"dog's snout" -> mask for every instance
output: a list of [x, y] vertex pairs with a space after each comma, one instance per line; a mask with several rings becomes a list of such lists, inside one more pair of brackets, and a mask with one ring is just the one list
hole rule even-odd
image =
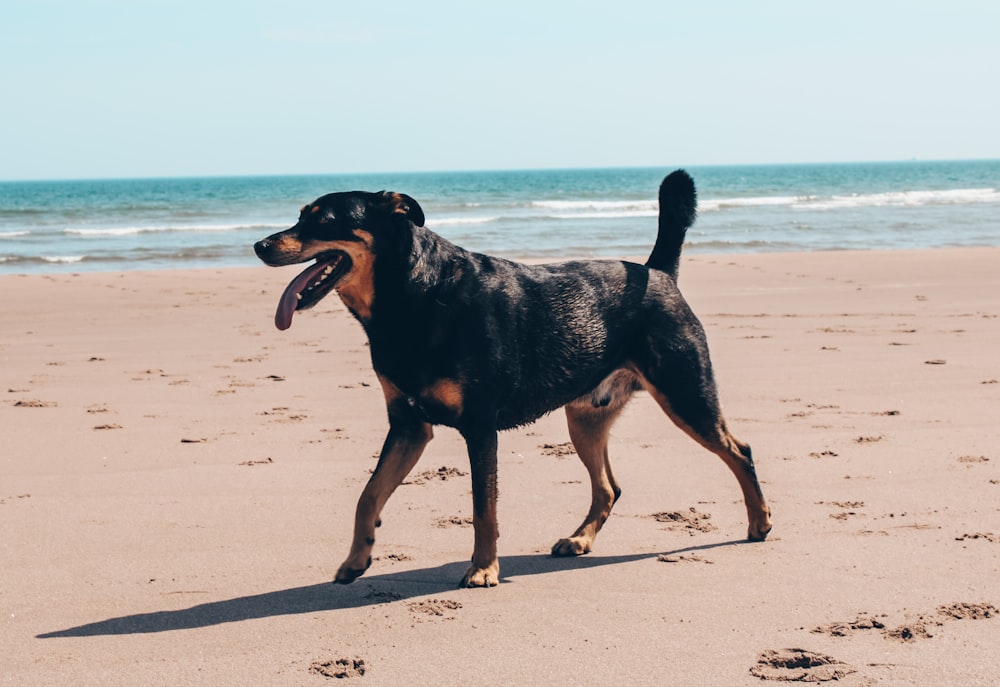
[[271, 250], [273, 245], [269, 238], [266, 238], [259, 241], [254, 244], [254, 250], [258, 257], [263, 259]]

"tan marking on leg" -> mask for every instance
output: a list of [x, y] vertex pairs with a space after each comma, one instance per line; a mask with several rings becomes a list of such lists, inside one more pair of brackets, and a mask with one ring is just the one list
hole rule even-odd
[[471, 564], [460, 583], [461, 587], [491, 587], [499, 584], [499, 564], [497, 552], [498, 527], [497, 516], [497, 431], [492, 427], [480, 426], [478, 430], [468, 428], [462, 433], [466, 440], [470, 461], [472, 484], [474, 547]]
[[489, 587], [496, 586], [499, 582], [499, 564], [497, 548], [498, 528], [496, 514], [495, 499], [492, 499], [492, 506], [481, 519], [475, 512], [472, 519], [475, 532], [474, 549], [472, 564], [467, 570], [460, 584], [461, 587]]
[[571, 440], [590, 477], [592, 494], [589, 512], [582, 523], [570, 537], [559, 540], [552, 548], [552, 555], [557, 556], [581, 555], [590, 552], [595, 538], [609, 516], [620, 491], [611, 471], [608, 449], [608, 439], [611, 426], [623, 407], [623, 403], [614, 409], [588, 407], [582, 404], [570, 404], [565, 407]]
[[376, 468], [361, 494], [356, 509], [353, 540], [349, 554], [338, 570], [334, 581], [345, 584], [350, 583], [364, 572], [371, 565], [371, 554], [375, 539], [375, 529], [380, 523], [380, 513], [388, 499], [413, 468], [433, 434], [431, 425], [424, 423], [405, 430], [391, 427], [387, 436]]

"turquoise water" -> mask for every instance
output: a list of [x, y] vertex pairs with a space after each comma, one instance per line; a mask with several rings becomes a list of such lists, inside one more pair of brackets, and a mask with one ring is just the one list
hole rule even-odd
[[[0, 183], [0, 273], [50, 272], [257, 265], [250, 245], [257, 239], [294, 223], [301, 205], [328, 191], [393, 189], [414, 196], [424, 208], [429, 228], [472, 250], [519, 258], [646, 256], [655, 239], [656, 193], [661, 178], [674, 168], [429, 173], [354, 175], [24, 182]], [[893, 163], [688, 167], [699, 190], [699, 220], [689, 233], [686, 251], [709, 253], [918, 248], [1000, 245], [1000, 161], [913, 162]]]

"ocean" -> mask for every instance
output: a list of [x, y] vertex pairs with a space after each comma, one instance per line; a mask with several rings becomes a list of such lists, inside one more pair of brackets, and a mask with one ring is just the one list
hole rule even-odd
[[[506, 171], [9, 182], [0, 182], [0, 273], [72, 272], [246, 266], [259, 264], [252, 251], [253, 241], [294, 224], [301, 206], [324, 193], [347, 190], [394, 190], [412, 195], [424, 207], [428, 228], [469, 249], [513, 258], [646, 257], [655, 240], [658, 184], [673, 167], [656, 168]], [[1000, 245], [1000, 160], [689, 167], [699, 191], [699, 219], [687, 236], [686, 253], [776, 252], [851, 249], [873, 250]]]

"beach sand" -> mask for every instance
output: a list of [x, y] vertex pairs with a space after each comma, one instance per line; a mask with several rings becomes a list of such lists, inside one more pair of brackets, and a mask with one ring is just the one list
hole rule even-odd
[[751, 443], [775, 525], [767, 543], [745, 544], [746, 518], [736, 481], [723, 464], [676, 429], [645, 393], [638, 394], [614, 430], [610, 453], [624, 493], [590, 555], [571, 560], [548, 557], [550, 545], [576, 528], [590, 502], [586, 472], [572, 453], [561, 411], [500, 438], [501, 585], [492, 589], [456, 590], [472, 548], [470, 484], [463, 443], [455, 431], [441, 427], [415, 471], [387, 504], [371, 570], [349, 587], [329, 583], [348, 549], [355, 505], [386, 430], [385, 410], [361, 329], [333, 296], [280, 333], [271, 324], [277, 297], [296, 270], [266, 268], [1, 277], [0, 384], [0, 683], [22, 685], [322, 685], [342, 675], [355, 684], [759, 685], [784, 680], [837, 680], [840, 685], [996, 685], [1000, 679], [1000, 458], [997, 423], [1000, 400], [1000, 248], [687, 257], [681, 266], [680, 287], [706, 326], [727, 417], [736, 436]]

